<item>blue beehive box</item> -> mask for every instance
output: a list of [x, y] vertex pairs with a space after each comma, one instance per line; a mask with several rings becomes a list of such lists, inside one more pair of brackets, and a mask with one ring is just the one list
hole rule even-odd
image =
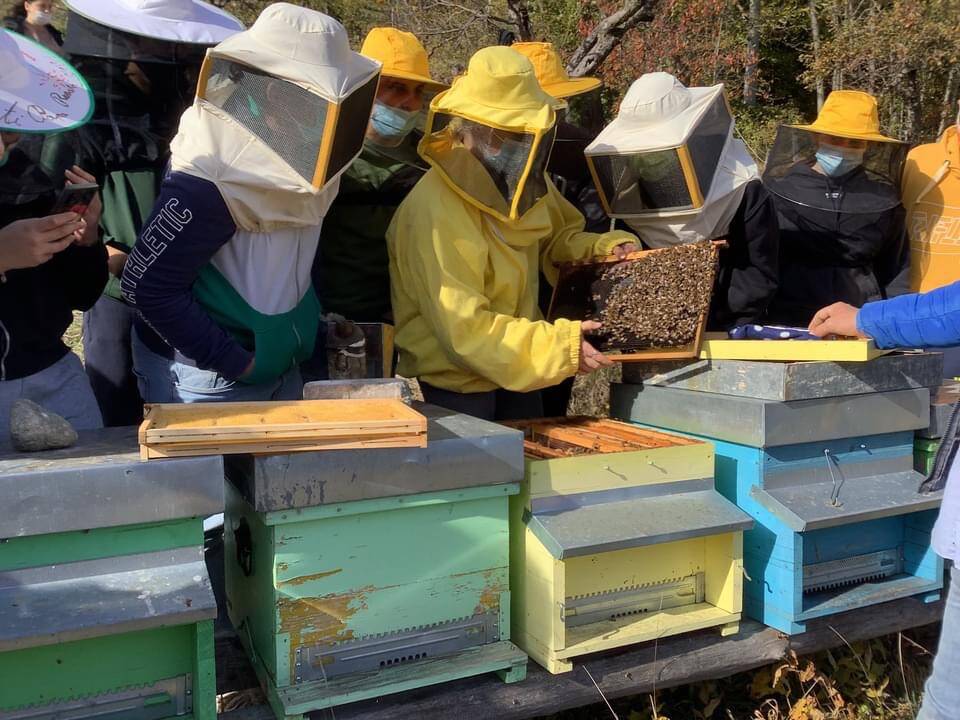
[[[676, 387], [632, 384], [615, 387], [612, 400], [613, 415], [636, 422], [711, 439], [716, 444], [716, 488], [755, 519], [755, 527], [744, 534], [744, 613], [787, 634], [802, 633], [808, 620], [917, 594], [929, 602], [938, 598], [943, 582], [943, 562], [930, 548], [930, 536], [942, 495], [918, 492], [923, 476], [913, 469], [913, 435], [929, 423], [929, 390], [904, 377], [901, 390], [890, 390], [889, 371], [884, 392], [863, 393], [865, 364], [847, 386], [860, 393], [788, 400], [765, 399], [750, 378], [763, 379], [764, 372], [733, 372], [718, 361], [702, 372], [716, 372], [714, 379], [704, 378], [700, 385], [726, 389], [721, 374], [737, 379], [729, 394], [680, 389]], [[820, 376], [848, 372], [836, 363], [806, 363], [819, 368]], [[766, 388], [773, 397], [796, 397], [799, 387], [772, 389], [768, 382]], [[832, 382], [833, 393], [842, 393], [844, 382]], [[940, 355], [929, 355], [929, 364], [940, 364]]]

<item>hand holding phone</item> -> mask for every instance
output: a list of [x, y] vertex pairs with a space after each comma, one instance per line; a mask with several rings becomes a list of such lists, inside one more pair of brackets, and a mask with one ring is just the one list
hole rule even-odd
[[67, 184], [60, 195], [69, 211], [77, 212], [84, 226], [76, 233], [75, 238], [78, 245], [89, 246], [98, 242], [100, 238], [99, 231], [99, 223], [102, 207], [95, 178], [89, 173], [76, 165], [65, 171]]

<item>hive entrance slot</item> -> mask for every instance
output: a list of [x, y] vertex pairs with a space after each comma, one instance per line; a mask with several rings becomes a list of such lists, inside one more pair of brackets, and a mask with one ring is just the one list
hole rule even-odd
[[686, 577], [642, 586], [625, 588], [579, 597], [567, 598], [564, 607], [564, 622], [567, 627], [576, 627], [596, 622], [609, 621], [615, 622], [668, 609], [703, 603], [705, 598], [704, 572], [699, 572]]
[[803, 569], [803, 592], [805, 596], [828, 592], [840, 592], [855, 586], [887, 579], [903, 573], [904, 568], [902, 548], [886, 550], [830, 561], [805, 565]]

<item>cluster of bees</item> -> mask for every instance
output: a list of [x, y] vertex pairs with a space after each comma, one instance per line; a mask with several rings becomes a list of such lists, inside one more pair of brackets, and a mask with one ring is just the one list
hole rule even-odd
[[711, 243], [707, 241], [652, 252], [636, 259], [613, 264], [603, 272], [600, 284], [606, 291], [592, 296], [599, 310], [597, 319], [602, 323], [607, 346], [627, 350], [684, 346], [695, 339], [701, 320], [709, 310], [717, 263], [717, 253]]

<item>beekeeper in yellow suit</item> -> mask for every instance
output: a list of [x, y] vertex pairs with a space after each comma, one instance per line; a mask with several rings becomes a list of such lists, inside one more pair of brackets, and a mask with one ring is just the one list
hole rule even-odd
[[486, 419], [514, 419], [542, 415], [538, 390], [580, 372], [590, 372], [611, 362], [590, 345], [584, 334], [600, 327], [596, 322], [544, 321], [537, 306], [538, 272], [541, 268], [551, 282], [556, 279], [556, 263], [633, 250], [634, 236], [624, 232], [584, 233], [584, 217], [554, 188], [545, 171], [555, 133], [555, 101], [539, 87], [530, 60], [508, 47], [490, 47], [474, 54], [465, 73], [431, 103], [424, 136], [417, 150], [431, 167], [399, 207], [387, 234], [400, 375], [418, 378], [426, 401]]

